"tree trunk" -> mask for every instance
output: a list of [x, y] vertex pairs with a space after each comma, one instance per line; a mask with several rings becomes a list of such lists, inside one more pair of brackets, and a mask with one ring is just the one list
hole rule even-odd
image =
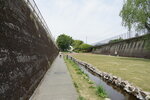
[[145, 22], [145, 27], [147, 30], [149, 34], [150, 32], [150, 24], [146, 23]]

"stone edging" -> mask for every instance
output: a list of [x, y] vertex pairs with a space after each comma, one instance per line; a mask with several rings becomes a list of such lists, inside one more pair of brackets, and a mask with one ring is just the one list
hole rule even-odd
[[117, 86], [117, 87], [122, 89], [124, 91], [134, 96], [138, 99], [143, 100], [150, 100], [150, 92], [146, 92], [137, 87], [136, 87], [132, 85], [127, 81], [123, 80], [119, 77], [112, 75], [106, 72], [103, 72], [94, 67], [93, 66], [93, 65], [87, 63], [72, 57], [72, 56], [67, 55], [66, 57], [71, 60], [78, 64], [79, 64], [85, 67], [91, 71], [96, 74], [100, 77], [105, 80], [109, 83], [110, 83], [115, 86]]

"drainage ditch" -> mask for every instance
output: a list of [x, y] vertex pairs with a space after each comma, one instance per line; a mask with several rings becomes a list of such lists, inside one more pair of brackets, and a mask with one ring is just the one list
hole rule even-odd
[[87, 74], [88, 74], [89, 77], [91, 81], [93, 81], [96, 85], [97, 86], [102, 86], [105, 90], [108, 96], [111, 100], [138, 100], [133, 96], [128, 94], [120, 89], [118, 89], [118, 88], [113, 86], [110, 84], [106, 82], [102, 79], [89, 70], [87, 69], [83, 66], [79, 64], [78, 65], [83, 72]]

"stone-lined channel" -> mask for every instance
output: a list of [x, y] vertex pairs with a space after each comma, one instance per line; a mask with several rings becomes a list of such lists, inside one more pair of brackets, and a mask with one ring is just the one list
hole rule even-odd
[[99, 77], [95, 75], [94, 74], [93, 72], [87, 69], [83, 66], [79, 64], [78, 63], [79, 68], [83, 71], [84, 71], [84, 73], [88, 74], [89, 77], [91, 81], [93, 81], [97, 86], [101, 85], [99, 86], [104, 86], [102, 87], [106, 90], [108, 97], [112, 100], [137, 100], [134, 96], [130, 95], [125, 92], [124, 93], [121, 89], [117, 89], [119, 88], [113, 86], [110, 84], [109, 84]]

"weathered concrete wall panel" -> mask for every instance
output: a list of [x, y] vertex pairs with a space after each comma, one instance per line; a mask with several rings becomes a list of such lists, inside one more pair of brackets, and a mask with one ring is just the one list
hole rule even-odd
[[[99, 46], [93, 47], [92, 52], [95, 53], [99, 54], [114, 55], [124, 56], [131, 57], [147, 58], [150, 58], [150, 49], [148, 49], [150, 46], [150, 35], [147, 35], [143, 36], [135, 38], [124, 40], [120, 42], [107, 44]], [[149, 45], [149, 47], [146, 46]]]
[[47, 70], [50, 66], [57, 55], [58, 54], [58, 50], [45, 30], [28, 7], [24, 2], [23, 0], [0, 0], [0, 100], [24, 100], [30, 97], [30, 96], [44, 75]]

